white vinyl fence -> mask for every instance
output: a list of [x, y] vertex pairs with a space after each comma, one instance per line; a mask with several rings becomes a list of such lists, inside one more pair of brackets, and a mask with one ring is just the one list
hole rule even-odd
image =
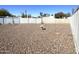
[[73, 35], [75, 45], [76, 51], [78, 54], [79, 52], [79, 9], [75, 14], [70, 17], [69, 18], [70, 22]]
[[[0, 23], [3, 24], [20, 24], [27, 23], [25, 24], [30, 23], [34, 23], [38, 24], [41, 23], [41, 18], [27, 18], [15, 17], [8, 17], [4, 18], [0, 18]], [[42, 23], [69, 23], [69, 20], [67, 19], [56, 19], [52, 16], [48, 17], [43, 17], [42, 21], [44, 22]]]
[[14, 24], [12, 23], [16, 24], [19, 24], [20, 22], [20, 18], [14, 17], [7, 17], [5, 18], [0, 18], [0, 23], [3, 24]]
[[0, 23], [3, 24], [3, 18], [0, 18]]

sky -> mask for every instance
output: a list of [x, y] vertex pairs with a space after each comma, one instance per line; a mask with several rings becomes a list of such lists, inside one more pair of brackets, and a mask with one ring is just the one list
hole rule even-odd
[[26, 9], [27, 13], [27, 14], [31, 14], [33, 16], [39, 16], [40, 14], [40, 12], [51, 14], [54, 14], [58, 12], [71, 13], [73, 8], [77, 8], [79, 6], [77, 5], [0, 5], [0, 9], [2, 9], [2, 8], [7, 10], [14, 15], [19, 16], [24, 12], [25, 12]]

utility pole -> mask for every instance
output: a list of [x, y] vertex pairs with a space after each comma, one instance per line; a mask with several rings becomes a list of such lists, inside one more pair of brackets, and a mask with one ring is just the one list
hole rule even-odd
[[29, 19], [28, 15], [27, 10], [25, 10], [25, 14], [28, 21], [29, 24]]
[[27, 19], [27, 10], [25, 10], [25, 13]]

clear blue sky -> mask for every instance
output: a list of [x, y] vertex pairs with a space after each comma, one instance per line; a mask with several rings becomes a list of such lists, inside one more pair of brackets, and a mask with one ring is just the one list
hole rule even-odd
[[6, 9], [11, 13], [15, 15], [21, 15], [21, 13], [23, 13], [26, 9], [27, 11], [27, 13], [33, 15], [34, 16], [38, 16], [40, 12], [42, 12], [52, 14], [59, 12], [61, 12], [61, 11], [65, 13], [71, 13], [73, 8], [75, 8], [79, 6], [77, 5], [0, 5], [0, 10], [2, 8]]

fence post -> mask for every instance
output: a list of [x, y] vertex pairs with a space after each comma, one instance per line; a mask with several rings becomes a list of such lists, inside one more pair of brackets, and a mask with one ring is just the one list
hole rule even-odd
[[14, 23], [14, 17], [12, 17], [13, 25]]
[[22, 18], [19, 18], [19, 25], [20, 23], [20, 19]]
[[4, 23], [4, 16], [3, 18], [3, 25]]

